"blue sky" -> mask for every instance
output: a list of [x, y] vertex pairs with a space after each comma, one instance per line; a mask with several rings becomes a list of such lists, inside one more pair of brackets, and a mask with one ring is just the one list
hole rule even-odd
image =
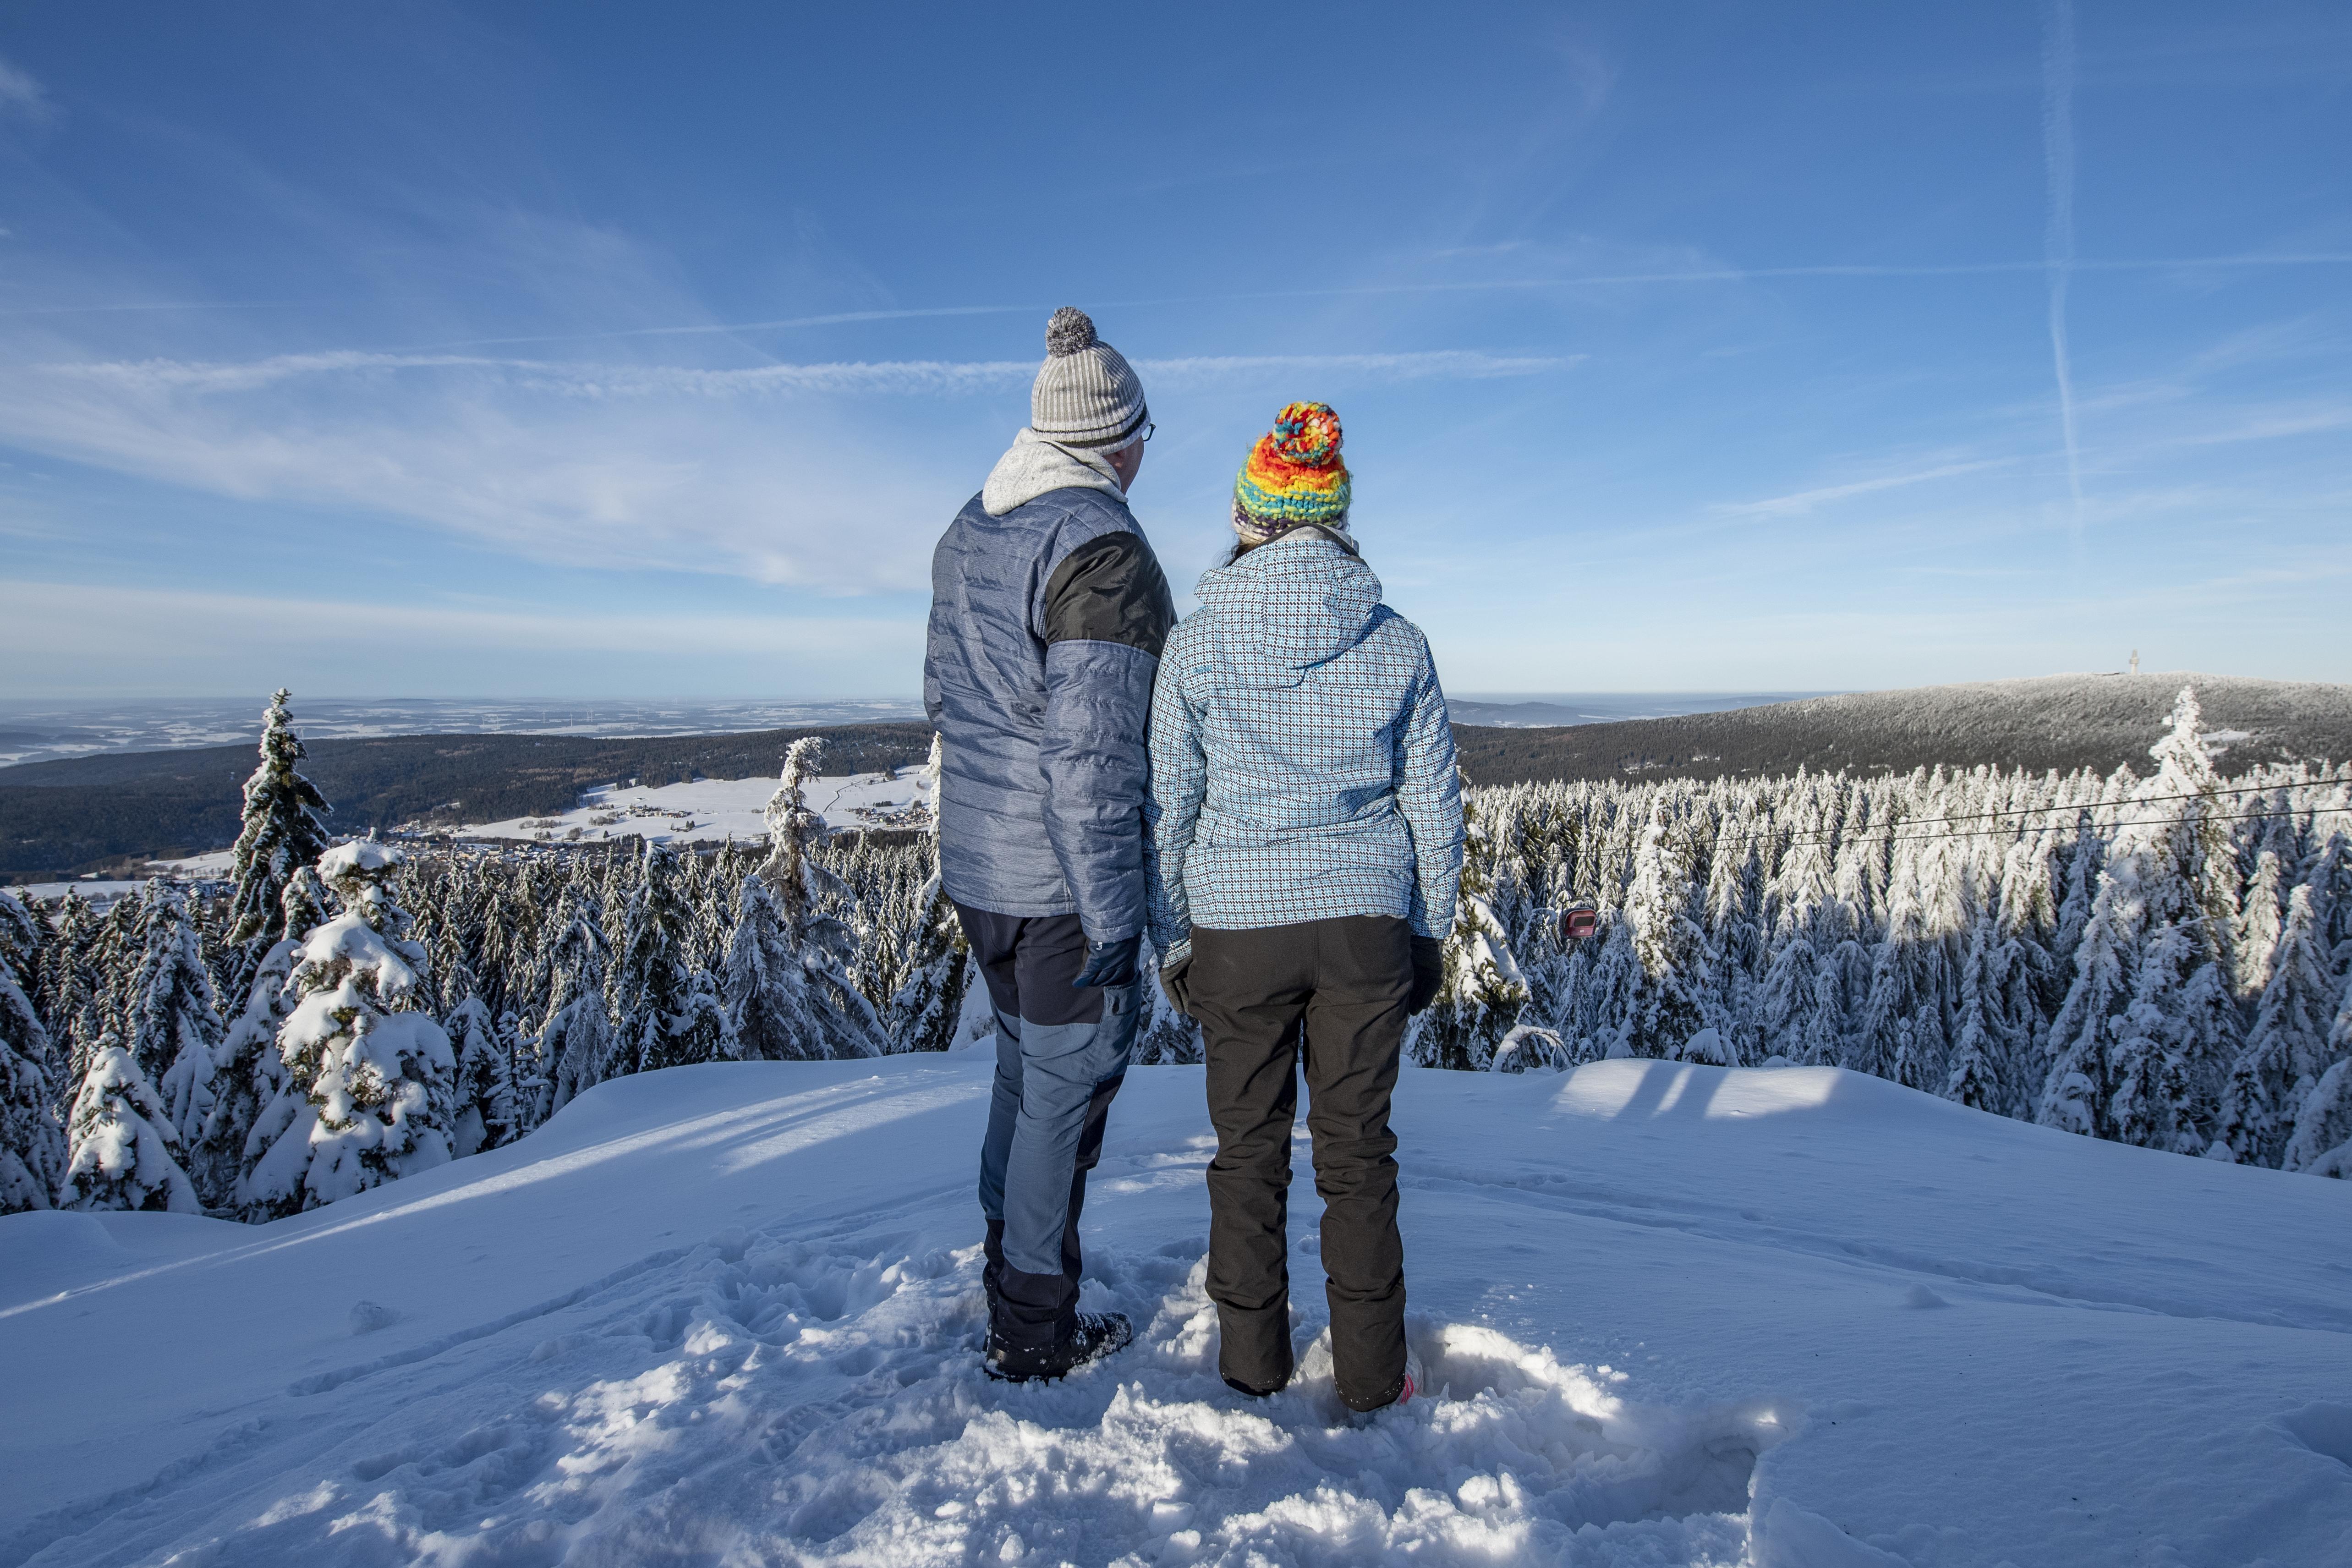
[[1141, 370], [1160, 428], [1132, 500], [1180, 589], [1221, 551], [1232, 474], [1281, 402], [1319, 397], [1343, 416], [1365, 551], [1459, 691], [1864, 688], [2147, 665], [2306, 679], [2352, 679], [2352, 11], [2339, 5], [814, 7], [395, 4], [12, 5], [0, 24], [0, 694], [572, 696], [890, 696], [916, 690], [930, 545], [1021, 422], [1049, 310], [1076, 302]]

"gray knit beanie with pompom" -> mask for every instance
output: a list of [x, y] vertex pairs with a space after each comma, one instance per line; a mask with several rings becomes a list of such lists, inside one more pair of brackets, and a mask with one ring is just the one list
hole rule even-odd
[[1066, 306], [1055, 310], [1045, 329], [1048, 355], [1033, 385], [1031, 428], [1046, 440], [1070, 446], [1117, 447], [1147, 423], [1148, 410], [1139, 379], [1119, 352], [1097, 339], [1093, 322], [1084, 311]]

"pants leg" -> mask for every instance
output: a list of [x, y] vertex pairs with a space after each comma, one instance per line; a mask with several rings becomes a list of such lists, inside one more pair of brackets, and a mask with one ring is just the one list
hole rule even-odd
[[1317, 985], [1305, 1016], [1308, 1118], [1318, 1191], [1325, 1205], [1321, 1237], [1338, 1391], [1351, 1409], [1372, 1409], [1392, 1401], [1401, 1386], [1405, 1366], [1403, 1259], [1398, 1220], [1396, 1138], [1388, 1124], [1407, 1016], [1412, 969], [1409, 926], [1402, 920], [1348, 916], [1317, 922]]
[[1300, 1023], [1312, 993], [1310, 948], [1295, 926], [1235, 931], [1195, 928], [1189, 981], [1192, 1014], [1203, 1026], [1209, 1108], [1219, 1147], [1207, 1173], [1213, 1215], [1206, 1287], [1220, 1313], [1220, 1373], [1251, 1389], [1273, 1389], [1286, 1383], [1294, 1367], [1288, 1317], [1286, 1220]]
[[998, 1059], [979, 1190], [987, 1226], [992, 1334], [1003, 1344], [1022, 1349], [1043, 1349], [1068, 1337], [1074, 1327], [1083, 1259], [1077, 1235], [1087, 1173], [1098, 1161], [1109, 1104], [1123, 1079], [1139, 1011], [1139, 986], [1078, 989], [1069, 984], [1083, 966], [1086, 942], [1076, 917], [1011, 917], [958, 908], [998, 1015]]

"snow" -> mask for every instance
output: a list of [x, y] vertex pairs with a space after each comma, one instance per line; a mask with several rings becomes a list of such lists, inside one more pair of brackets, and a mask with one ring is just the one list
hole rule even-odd
[[[1842, 1070], [1620, 1060], [1525, 1076], [1405, 1070], [1397, 1111], [1412, 1338], [1439, 1395], [1354, 1426], [1341, 1421], [1318, 1348], [1290, 1391], [1260, 1405], [1223, 1387], [1201, 1279], [1209, 1137], [1199, 1068], [1136, 1069], [1117, 1103], [1087, 1208], [1087, 1305], [1133, 1315], [1137, 1346], [1057, 1385], [1013, 1388], [982, 1378], [974, 1169], [991, 1066], [984, 1052], [851, 1062], [712, 1064], [602, 1084], [526, 1140], [262, 1227], [163, 1215], [34, 1213], [0, 1219], [0, 1363], [9, 1367], [9, 1421], [0, 1425], [0, 1563], [1472, 1563], [1859, 1565], [2314, 1564], [2352, 1561], [2352, 1271], [2344, 1254], [2352, 1184], [2105, 1144], [1997, 1118]], [[1321, 1333], [1316, 1203], [1302, 1148], [1290, 1215], [1299, 1341]]]
[[[527, 839], [598, 841], [632, 836], [668, 844], [760, 841], [768, 835], [764, 809], [780, 786], [776, 776], [743, 780], [702, 780], [660, 786], [613, 785], [587, 791], [579, 805], [564, 813], [461, 826], [451, 831], [459, 837]], [[878, 773], [814, 776], [804, 784], [807, 801], [835, 829], [863, 826], [922, 827], [929, 825], [929, 804], [917, 770], [909, 768], [894, 780]]]
[[371, 839], [361, 838], [335, 846], [320, 857], [317, 868], [320, 878], [331, 886], [361, 873], [388, 871], [397, 867], [404, 858], [398, 851]]

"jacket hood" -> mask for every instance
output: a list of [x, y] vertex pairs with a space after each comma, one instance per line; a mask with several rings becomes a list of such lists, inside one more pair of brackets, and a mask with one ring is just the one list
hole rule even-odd
[[1243, 684], [1262, 688], [1298, 686], [1308, 670], [1347, 651], [1362, 639], [1381, 614], [1381, 584], [1370, 569], [1357, 556], [1318, 531], [1302, 528], [1202, 574], [1195, 592], [1212, 614], [1211, 625], [1218, 654]]
[[981, 495], [984, 510], [999, 518], [1055, 489], [1076, 488], [1100, 489], [1123, 501], [1126, 495], [1107, 458], [1095, 450], [1061, 445], [1024, 426], [988, 477]]

